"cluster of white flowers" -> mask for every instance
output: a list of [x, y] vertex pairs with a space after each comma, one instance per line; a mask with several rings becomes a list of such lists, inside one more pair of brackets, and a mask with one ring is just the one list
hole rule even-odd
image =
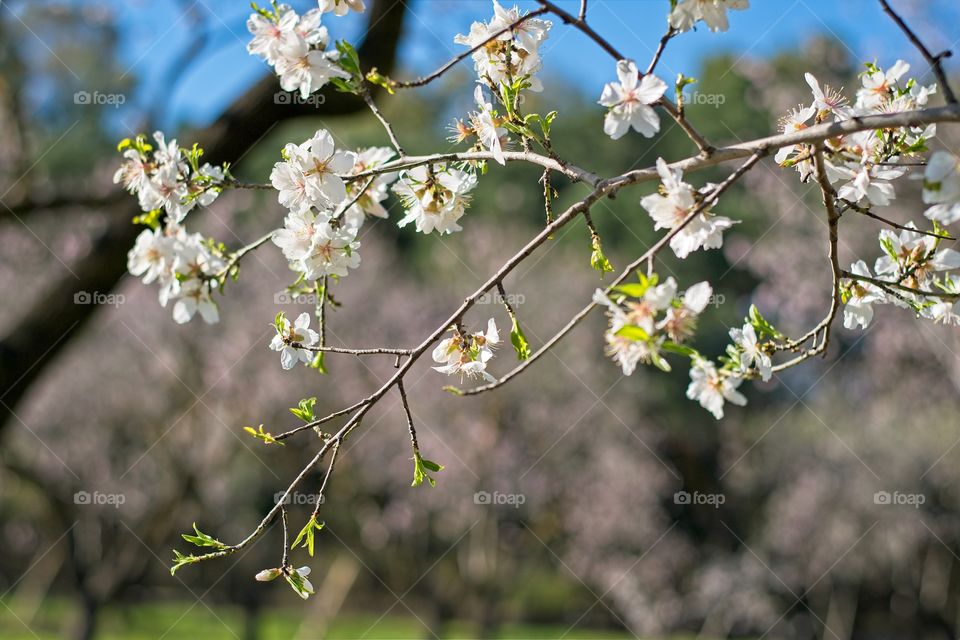
[[[825, 164], [827, 177], [836, 190], [838, 197], [858, 206], [887, 206], [896, 196], [893, 181], [907, 173], [908, 168], [900, 163], [904, 156], [914, 155], [926, 149], [926, 142], [936, 134], [935, 125], [894, 130], [868, 130], [829, 140], [826, 145]], [[782, 133], [793, 133], [811, 125], [831, 121], [837, 122], [870, 115], [908, 111], [923, 107], [936, 90], [936, 85], [922, 86], [912, 79], [901, 82], [910, 65], [899, 60], [887, 72], [870, 63], [861, 77], [862, 84], [852, 107], [842, 92], [820, 84], [812, 74], [804, 74], [814, 97], [810, 106], [796, 108], [780, 121]], [[780, 148], [775, 160], [783, 166], [795, 166], [805, 182], [814, 173], [814, 150], [810, 145], [800, 144]]]
[[432, 359], [441, 366], [432, 367], [438, 372], [450, 375], [460, 374], [462, 376], [482, 378], [489, 382], [496, 382], [495, 378], [486, 371], [487, 365], [500, 341], [495, 321], [492, 317], [488, 322], [487, 331], [473, 334], [463, 333], [458, 329], [454, 329], [454, 335], [441, 341], [432, 352]]
[[[681, 169], [671, 169], [661, 157], [657, 159], [657, 168], [662, 180], [660, 192], [646, 196], [641, 200], [641, 204], [649, 213], [655, 222], [655, 229], [673, 229], [685, 221], [689, 215], [705, 196], [716, 189], [716, 185], [707, 183], [699, 192], [682, 180], [683, 175]], [[684, 225], [682, 229], [671, 238], [670, 247], [679, 258], [684, 259], [692, 252], [702, 248], [706, 249], [721, 248], [723, 241], [723, 232], [731, 227], [736, 222], [726, 217], [712, 214], [707, 207]]]
[[247, 47], [250, 53], [261, 57], [274, 68], [280, 80], [280, 87], [286, 91], [297, 92], [304, 98], [317, 91], [333, 78], [347, 79], [351, 75], [338, 65], [339, 52], [326, 50], [329, 39], [327, 29], [320, 24], [323, 11], [333, 11], [338, 15], [343, 15], [351, 8], [361, 12], [364, 8], [362, 0], [321, 0], [319, 8], [311, 10], [301, 17], [288, 4], [274, 5], [272, 11], [256, 7], [247, 22], [248, 29], [253, 36]]
[[283, 151], [284, 160], [276, 163], [271, 173], [271, 183], [278, 192], [279, 202], [289, 210], [282, 228], [272, 238], [289, 262], [290, 268], [308, 280], [315, 280], [328, 275], [343, 277], [360, 264], [358, 234], [367, 214], [385, 218], [388, 214], [381, 203], [386, 198], [388, 185], [396, 176], [395, 172], [375, 175], [372, 180], [352, 180], [349, 189], [342, 176], [356, 174], [378, 167], [393, 156], [390, 149], [374, 147], [355, 153], [336, 149], [333, 139], [328, 131], [320, 128], [311, 139], [299, 145], [287, 144]]
[[542, 91], [542, 84], [534, 75], [542, 66], [539, 50], [540, 45], [547, 39], [552, 22], [536, 18], [528, 18], [516, 24], [523, 16], [517, 7], [505, 9], [494, 0], [494, 17], [487, 23], [476, 21], [472, 23], [470, 31], [467, 35], [460, 34], [455, 37], [454, 42], [472, 48], [480, 46], [472, 55], [478, 80], [493, 87], [498, 87], [502, 84], [509, 86], [520, 80], [531, 91]]
[[[921, 317], [948, 324], [960, 324], [960, 302], [953, 302], [960, 291], [960, 276], [939, 273], [960, 268], [960, 252], [947, 248], [940, 248], [941, 239], [911, 230], [903, 230], [899, 234], [884, 229], [878, 238], [884, 253], [875, 262], [873, 275], [864, 261], [858, 261], [851, 266], [850, 272], [855, 275], [869, 277], [891, 283], [892, 287], [881, 286], [853, 278], [844, 282], [843, 292], [846, 303], [844, 310], [844, 326], [850, 330], [858, 326], [866, 329], [874, 315], [873, 304], [889, 304], [911, 308]], [[907, 291], [900, 287], [924, 291], [936, 291], [939, 287], [951, 300], [932, 295], [924, 295]], [[905, 226], [914, 228], [912, 221]]]
[[412, 222], [416, 224], [417, 231], [427, 234], [435, 230], [442, 234], [448, 234], [463, 229], [457, 222], [463, 215], [470, 200], [469, 192], [476, 186], [477, 179], [475, 174], [440, 163], [435, 165], [421, 165], [400, 173], [400, 178], [393, 188], [407, 210], [406, 216], [397, 223], [402, 227]]
[[284, 370], [290, 370], [299, 362], [310, 364], [314, 358], [313, 353], [307, 348], [316, 346], [320, 338], [318, 333], [310, 328], [310, 317], [308, 313], [301, 313], [292, 325], [282, 312], [277, 315], [275, 322], [276, 333], [273, 337], [269, 345], [272, 350], [280, 352], [281, 365]]
[[617, 64], [617, 74], [619, 81], [606, 84], [598, 103], [608, 108], [604, 123], [604, 132], [613, 139], [619, 139], [632, 127], [644, 136], [650, 138], [660, 130], [660, 118], [651, 105], [659, 101], [667, 89], [666, 83], [651, 73], [646, 75], [641, 79], [635, 62], [631, 60], [620, 60]]
[[605, 333], [606, 353], [619, 365], [625, 375], [631, 375], [639, 364], [652, 364], [668, 372], [671, 367], [662, 355], [662, 351], [674, 351], [695, 332], [698, 317], [709, 303], [713, 293], [710, 284], [704, 281], [690, 286], [682, 296], [678, 295], [676, 282], [672, 276], [660, 285], [655, 274], [648, 278], [641, 275], [640, 283], [622, 285], [613, 289], [613, 299], [598, 288], [593, 295], [594, 302], [606, 307], [610, 325]]
[[169, 218], [179, 224], [196, 205], [207, 206], [215, 200], [221, 191], [225, 176], [224, 169], [207, 164], [199, 165], [200, 150], [196, 149], [184, 152], [174, 140], [167, 142], [163, 133], [158, 131], [153, 134], [156, 148], [147, 142], [144, 136], [122, 141], [118, 147], [125, 158], [113, 178], [114, 183], [121, 183], [127, 191], [137, 196], [141, 208], [144, 212], [163, 211]]
[[726, 13], [727, 9], [742, 10], [749, 8], [749, 0], [679, 0], [672, 9], [668, 17], [669, 24], [674, 29], [680, 32], [688, 31], [693, 28], [696, 22], [703, 20], [711, 31], [715, 32], [728, 30], [729, 26], [728, 18]]
[[128, 270], [132, 275], [142, 277], [144, 283], [159, 282], [159, 302], [165, 308], [169, 301], [174, 300], [173, 317], [177, 323], [186, 323], [198, 312], [208, 325], [219, 321], [218, 306], [212, 299], [212, 291], [218, 284], [218, 274], [226, 267], [223, 259], [200, 234], [188, 234], [183, 227], [171, 221], [164, 226], [142, 231], [137, 238], [134, 247], [128, 252]]

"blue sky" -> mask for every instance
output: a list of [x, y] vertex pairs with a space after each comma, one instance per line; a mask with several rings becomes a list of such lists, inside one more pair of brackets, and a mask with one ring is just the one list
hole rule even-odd
[[[894, 24], [882, 13], [877, 0], [752, 0], [750, 10], [731, 12], [731, 31], [714, 35], [703, 28], [680, 36], [670, 44], [658, 70], [666, 78], [681, 72], [696, 76], [703, 56], [726, 51], [738, 57], [762, 57], [797, 46], [815, 35], [828, 34], [842, 40], [855, 58], [891, 64], [891, 51], [907, 54], [910, 62], [922, 64]], [[205, 14], [213, 36], [171, 97], [170, 118], [197, 126], [210, 120], [249, 85], [268, 71], [266, 65], [245, 53], [247, 3], [239, 0], [197, 0], [193, 9]], [[121, 53], [123, 66], [143, 81], [144, 95], [156, 95], [157, 85], [179, 49], [187, 44], [190, 18], [182, 12], [187, 3], [170, 0], [142, 0], [115, 4], [125, 36]], [[434, 68], [462, 49], [453, 43], [454, 34], [466, 32], [474, 19], [488, 19], [493, 12], [489, 0], [405, 0], [411, 9], [401, 55], [406, 68], [414, 72]], [[644, 67], [664, 30], [668, 0], [589, 0], [588, 21], [620, 50], [636, 58]], [[549, 41], [543, 46], [544, 65], [594, 95], [615, 75], [612, 61], [594, 44], [573, 29], [556, 21]], [[956, 0], [892, 0], [937, 50], [956, 44], [940, 32], [939, 24], [959, 37], [960, 9]], [[365, 22], [360, 17], [336, 18], [329, 14], [325, 21], [334, 39], [358, 40]], [[300, 11], [317, 5], [311, 0], [287, 0]], [[575, 13], [578, 0], [568, 0], [558, 3]], [[520, 1], [521, 8], [536, 8], [536, 2]], [[958, 70], [958, 61], [950, 61], [948, 69]]]

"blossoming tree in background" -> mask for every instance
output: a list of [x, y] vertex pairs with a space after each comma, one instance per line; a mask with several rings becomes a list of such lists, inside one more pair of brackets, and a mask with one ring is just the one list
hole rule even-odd
[[[129, 255], [129, 271], [156, 285], [161, 306], [171, 305], [175, 322], [184, 323], [199, 315], [207, 324], [220, 321], [216, 298], [226, 294], [244, 256], [273, 242], [293, 271], [290, 295], [314, 294], [316, 325], [306, 312], [292, 321], [277, 313], [270, 348], [279, 352], [283, 371], [307, 368], [325, 372], [325, 354], [393, 358], [396, 370], [386, 382], [342, 409], [325, 416], [314, 415], [315, 399], [289, 399], [300, 425], [278, 434], [250, 426], [247, 430], [268, 445], [294, 438], [319, 437], [317, 450], [285, 490], [289, 496], [317, 466], [326, 465], [313, 514], [290, 543], [284, 500], [279, 500], [246, 539], [230, 545], [198, 530], [184, 539], [208, 551], [199, 555], [175, 552], [174, 568], [235, 553], [256, 540], [277, 517], [283, 522], [284, 545], [279, 566], [261, 571], [258, 581], [283, 577], [304, 599], [312, 593], [308, 567], [293, 568], [290, 547], [313, 553], [316, 535], [324, 528], [319, 509], [343, 443], [374, 405], [395, 389], [405, 410], [414, 460], [413, 485], [434, 484], [443, 467], [421, 454], [404, 379], [415, 363], [430, 356], [437, 372], [451, 376], [461, 385], [445, 387], [455, 395], [474, 395], [496, 389], [529, 368], [597, 307], [606, 311], [605, 351], [627, 376], [644, 364], [668, 371], [682, 363], [689, 367], [688, 397], [720, 420], [727, 404], [746, 405], [740, 386], [747, 379], [765, 380], [826, 350], [839, 315], [846, 330], [866, 330], [878, 305], [900, 306], [920, 320], [960, 325], [960, 259], [948, 227], [960, 219], [960, 158], [947, 151], [929, 151], [939, 123], [960, 122], [960, 106], [943, 73], [940, 54], [932, 54], [884, 0], [878, 1], [931, 65], [939, 83], [926, 86], [911, 77], [909, 64], [897, 59], [889, 68], [867, 62], [858, 90], [850, 96], [824, 85], [808, 72], [810, 102], [784, 114], [780, 133], [718, 149], [685, 116], [682, 89], [695, 81], [681, 74], [669, 83], [655, 74], [663, 50], [690, 29], [728, 30], [733, 10], [748, 10], [749, 0], [664, 0], [666, 31], [652, 59], [644, 69], [590, 27], [586, 0], [576, 16], [547, 0], [528, 14], [493, 3], [494, 15], [453, 40], [468, 49], [427, 76], [403, 82], [366, 67], [348, 41], [330, 42], [330, 17], [365, 11], [362, 0], [325, 0], [302, 16], [286, 5], [255, 6], [247, 25], [252, 37], [247, 49], [275, 69], [281, 88], [307, 98], [327, 86], [361, 97], [382, 126], [390, 146], [351, 150], [340, 148], [333, 132], [321, 128], [307, 142], [285, 144], [266, 184], [240, 183], [228, 167], [201, 163], [202, 148], [183, 148], [160, 132], [120, 142], [124, 160], [115, 177], [138, 199], [142, 212], [135, 221], [146, 226]], [[469, 232], [467, 217], [473, 190], [497, 187], [484, 176], [489, 161], [529, 163], [541, 169], [546, 225], [415, 346], [341, 348], [326, 344], [327, 309], [336, 304], [332, 291], [361, 266], [361, 232], [368, 217], [388, 218], [384, 202], [392, 191], [406, 210], [396, 223], [426, 235]], [[753, 305], [723, 353], [702, 353], [696, 343], [697, 322], [714, 293], [709, 281], [682, 283], [656, 274], [659, 254], [668, 249], [678, 258], [723, 247], [724, 233], [738, 222], [723, 205], [722, 195], [767, 156], [820, 189], [828, 238], [822, 256], [831, 266], [830, 303], [822, 320], [801, 336], [786, 336]], [[657, 181], [660, 189], [636, 203], [664, 234], [585, 303], [560, 331], [539, 345], [529, 345], [505, 287], [510, 274], [561, 228], [582, 216], [591, 234], [590, 265], [602, 274], [613, 271], [590, 215], [591, 206], [631, 185]], [[676, 121], [698, 151], [684, 159], [657, 158], [655, 166], [604, 178], [557, 154], [551, 141], [551, 124], [562, 115], [563, 104], [546, 114], [524, 112], [524, 93], [542, 91], [540, 48], [555, 28], [551, 16], [611, 54], [610, 80], [598, 100], [597, 129], [617, 141], [636, 132], [647, 139], [660, 134], [662, 113]], [[468, 149], [421, 156], [408, 155], [373, 95], [426, 86], [469, 56], [477, 77], [474, 111], [453, 123], [454, 140]], [[228, 189], [270, 189], [288, 212], [280, 227], [236, 251], [186, 229], [187, 221]], [[873, 268], [861, 260], [844, 269], [838, 259], [842, 215], [866, 215], [884, 224]], [[520, 363], [497, 374], [492, 367], [502, 342], [495, 318], [482, 327], [468, 327], [466, 316], [482, 297], [497, 291], [510, 325], [509, 340]], [[899, 181], [923, 180], [923, 195], [914, 220], [900, 225], [877, 212], [896, 198]], [[552, 211], [554, 175], [587, 186], [587, 194], [559, 214]], [[697, 170], [742, 159], [724, 181], [697, 186], [688, 181]], [[335, 430], [321, 427], [342, 418]], [[941, 96], [947, 106], [930, 105]]]

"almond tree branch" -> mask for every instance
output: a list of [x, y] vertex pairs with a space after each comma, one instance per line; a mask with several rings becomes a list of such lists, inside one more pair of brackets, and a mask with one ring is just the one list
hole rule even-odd
[[934, 56], [907, 24], [893, 9], [887, 0], [879, 0], [884, 11], [900, 28], [915, 47], [919, 50], [921, 54], [930, 65], [943, 91], [946, 101], [950, 104], [957, 104], [958, 100], [949, 83], [941, 61], [952, 56], [952, 51], [946, 50]]
[[[823, 204], [827, 213], [829, 250], [829, 259], [831, 267], [831, 299], [829, 311], [822, 321], [812, 330], [800, 339], [792, 342], [789, 348], [795, 349], [812, 338], [813, 342], [811, 348], [792, 359], [772, 367], [771, 372], [783, 371], [825, 351], [829, 343], [831, 328], [841, 303], [840, 281], [842, 276], [838, 254], [840, 214], [835, 205], [837, 195], [826, 174], [822, 145], [818, 145], [815, 154], [815, 178], [822, 192]], [[818, 344], [817, 337], [822, 331], [823, 336]]]
[[525, 21], [548, 12], [548, 8], [542, 8], [530, 12], [487, 38], [463, 53], [459, 54], [430, 74], [411, 81], [389, 81], [391, 88], [410, 88], [423, 86], [440, 77], [458, 63], [503, 35], [511, 31]]

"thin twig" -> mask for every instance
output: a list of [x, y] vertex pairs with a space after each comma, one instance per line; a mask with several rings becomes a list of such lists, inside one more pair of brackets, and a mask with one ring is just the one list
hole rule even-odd
[[394, 88], [408, 88], [424, 86], [441, 76], [458, 63], [506, 33], [510, 32], [525, 21], [548, 12], [547, 8], [542, 8], [533, 11], [521, 17], [509, 25], [498, 31], [468, 50], [456, 56], [430, 74], [411, 81], [390, 81], [390, 86]]
[[405, 157], [405, 153], [397, 138], [392, 126], [382, 113], [376, 104], [370, 92], [365, 85], [360, 88], [360, 94], [371, 111], [380, 122], [384, 128], [393, 146], [401, 158]]
[[952, 56], [952, 51], [947, 50], [935, 55], [931, 52], [898, 14], [892, 8], [887, 0], [879, 0], [883, 9], [900, 28], [911, 42], [918, 50], [931, 67], [941, 86], [946, 100], [950, 104], [958, 104], [957, 98], [950, 86], [942, 64], [943, 59]]
[[936, 238], [946, 240], [953, 240], [952, 237], [946, 234], [941, 234], [912, 227], [907, 226], [890, 220], [872, 212], [869, 208], [861, 206], [846, 199], [841, 198], [840, 200], [845, 206], [847, 210], [852, 210], [856, 212], [879, 221], [889, 226], [897, 229], [909, 231]]

